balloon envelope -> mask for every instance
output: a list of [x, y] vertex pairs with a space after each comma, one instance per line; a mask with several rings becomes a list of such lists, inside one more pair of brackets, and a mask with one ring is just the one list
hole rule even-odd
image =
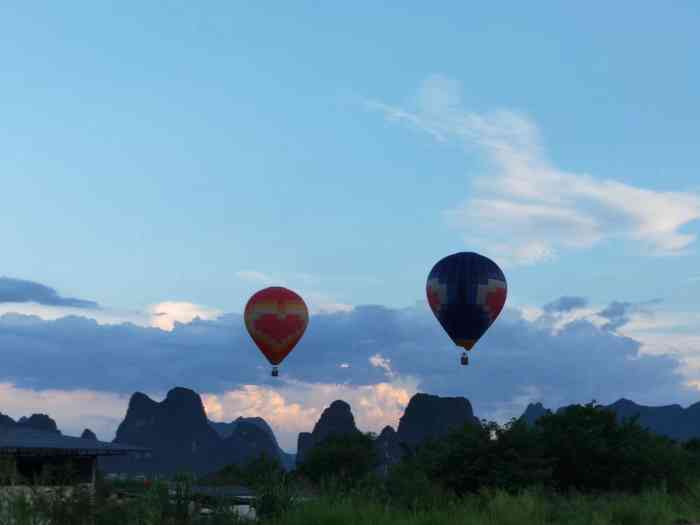
[[245, 309], [244, 318], [246, 327], [251, 337], [260, 350], [272, 365], [277, 365], [289, 354], [302, 337], [308, 324], [308, 310], [302, 298], [291, 290], [281, 287], [271, 287], [256, 292], [249, 300]]
[[500, 313], [505, 303], [507, 292], [507, 284], [503, 272], [492, 260], [479, 254], [471, 252], [460, 252], [448, 256], [437, 262], [429, 274], [426, 286], [428, 303], [440, 323], [455, 344], [469, 350], [488, 329]]

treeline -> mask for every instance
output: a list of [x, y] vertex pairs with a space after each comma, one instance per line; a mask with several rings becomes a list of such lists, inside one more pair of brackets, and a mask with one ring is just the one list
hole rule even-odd
[[444, 438], [426, 443], [394, 468], [392, 474], [395, 481], [414, 475], [422, 476], [445, 489], [458, 495], [477, 492], [484, 488], [496, 488], [512, 492], [535, 486], [562, 492], [576, 491], [582, 493], [617, 492], [637, 493], [661, 487], [673, 492], [685, 491], [690, 482], [700, 477], [700, 448], [697, 440], [681, 443], [653, 433], [640, 426], [636, 417], [619, 423], [614, 412], [592, 404], [571, 406], [558, 413], [543, 415], [532, 427], [523, 421], [513, 420], [503, 427], [491, 422], [481, 426], [467, 425]]
[[232, 467], [238, 480], [250, 482], [259, 487], [271, 479], [284, 480], [285, 484], [306, 483], [317, 491], [364, 492], [392, 504], [414, 508], [435, 506], [447, 501], [494, 489], [515, 494], [525, 489], [535, 488], [562, 494], [574, 493], [591, 494], [616, 492], [633, 494], [659, 489], [673, 493], [683, 493], [700, 478], [700, 439], [681, 443], [653, 433], [640, 426], [635, 418], [618, 423], [615, 413], [594, 403], [571, 406], [555, 414], [543, 415], [533, 427], [515, 418], [503, 426], [487, 421], [480, 426], [468, 424], [444, 437], [426, 442], [413, 451], [405, 447], [403, 460], [382, 471], [373, 434], [334, 435], [314, 447], [296, 471], [286, 475], [274, 461], [259, 459], [245, 467]]

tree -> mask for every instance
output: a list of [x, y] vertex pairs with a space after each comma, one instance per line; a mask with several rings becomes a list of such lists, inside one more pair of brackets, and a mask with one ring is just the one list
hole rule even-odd
[[334, 479], [346, 488], [353, 486], [361, 479], [371, 473], [378, 463], [374, 443], [370, 434], [356, 433], [330, 436], [312, 448], [299, 468], [300, 473], [316, 484], [326, 479]]
[[431, 441], [420, 447], [414, 460], [433, 482], [438, 483], [446, 489], [459, 495], [469, 492], [476, 492], [485, 487], [497, 487], [511, 491], [515, 491], [536, 484], [547, 484], [551, 476], [550, 462], [544, 457], [542, 447], [538, 440], [538, 432], [523, 423], [512, 420], [507, 426], [501, 427], [495, 422], [485, 422], [481, 425], [466, 424], [443, 438]]
[[243, 484], [251, 487], [255, 487], [266, 484], [279, 478], [284, 474], [284, 470], [278, 458], [262, 453], [243, 464], [231, 464], [224, 467], [212, 475], [208, 476], [207, 481], [216, 484]]
[[557, 488], [564, 490], [575, 489], [581, 491], [624, 491], [637, 492], [664, 482], [673, 490], [682, 488], [691, 472], [692, 464], [690, 454], [666, 437], [659, 436], [640, 426], [636, 417], [618, 423], [614, 412], [600, 407], [593, 402], [583, 406], [573, 405], [556, 414], [543, 415], [536, 423], [540, 431], [545, 455], [554, 460], [553, 480]]

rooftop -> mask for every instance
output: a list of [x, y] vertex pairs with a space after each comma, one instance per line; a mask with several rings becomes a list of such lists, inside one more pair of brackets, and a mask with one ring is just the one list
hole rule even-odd
[[56, 433], [29, 428], [13, 427], [0, 427], [0, 454], [29, 454], [40, 455], [59, 454], [82, 455], [121, 455], [131, 452], [151, 452], [150, 448], [97, 441], [95, 440], [66, 436]]
[[191, 494], [219, 497], [227, 497], [250, 498], [255, 496], [255, 493], [248, 487], [238, 485], [216, 486], [207, 486], [193, 485], [190, 489]]

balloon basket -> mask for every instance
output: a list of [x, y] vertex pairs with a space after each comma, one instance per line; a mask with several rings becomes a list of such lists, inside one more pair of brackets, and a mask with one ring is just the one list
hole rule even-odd
[[465, 366], [468, 365], [469, 361], [469, 358], [467, 352], [463, 352], [461, 356], [460, 361], [461, 365]]
[[276, 366], [272, 368], [271, 375], [273, 377], [278, 377], [279, 373], [278, 369]]

